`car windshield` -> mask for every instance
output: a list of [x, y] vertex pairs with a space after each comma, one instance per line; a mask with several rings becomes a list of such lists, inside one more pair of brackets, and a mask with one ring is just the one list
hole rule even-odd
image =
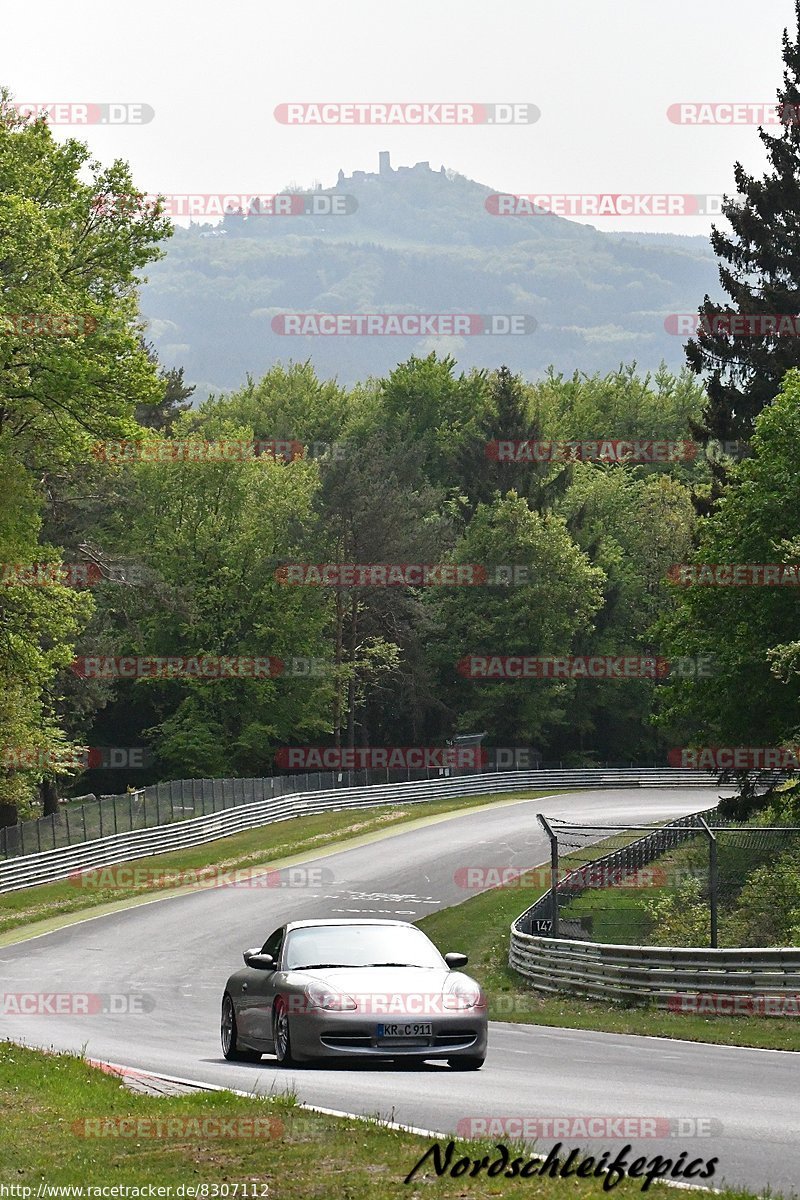
[[336, 966], [363, 967], [391, 965], [442, 969], [446, 966], [440, 954], [426, 936], [416, 928], [397, 926], [342, 925], [303, 927], [290, 931], [287, 936], [285, 959], [285, 970]]

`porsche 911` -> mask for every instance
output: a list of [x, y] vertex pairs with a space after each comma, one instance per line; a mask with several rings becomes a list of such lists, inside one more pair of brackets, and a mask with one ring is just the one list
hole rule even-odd
[[445, 1060], [453, 1070], [474, 1070], [484, 1065], [488, 1027], [486, 999], [479, 985], [461, 970], [467, 963], [467, 955], [453, 952], [442, 956], [426, 935], [412, 924], [403, 921], [344, 919], [295, 921], [277, 928], [261, 947], [244, 951], [244, 967], [229, 977], [222, 998], [221, 1036], [224, 1058], [234, 1061], [259, 1061], [263, 1054], [273, 1054], [283, 1067], [325, 1059]]

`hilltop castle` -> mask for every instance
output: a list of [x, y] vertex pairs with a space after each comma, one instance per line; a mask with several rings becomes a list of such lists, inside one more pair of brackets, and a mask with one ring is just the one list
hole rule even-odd
[[[390, 151], [380, 151], [379, 156], [379, 168], [377, 174], [363, 171], [354, 171], [351, 176], [345, 176], [344, 171], [340, 168], [337, 179], [337, 187], [350, 182], [362, 182], [372, 179], [385, 178], [407, 174], [438, 173], [432, 171], [429, 161], [418, 162], [412, 167], [401, 166], [395, 169], [390, 165]], [[442, 165], [438, 174], [446, 175], [446, 168]]]

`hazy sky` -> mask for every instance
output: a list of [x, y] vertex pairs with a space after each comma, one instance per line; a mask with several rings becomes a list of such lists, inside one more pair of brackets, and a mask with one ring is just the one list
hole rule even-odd
[[[731, 190], [734, 160], [758, 171], [765, 163], [754, 125], [694, 127], [669, 123], [666, 108], [680, 101], [773, 101], [780, 78], [780, 32], [795, 21], [793, 0], [728, 0], [724, 5], [685, 0], [509, 0], [491, 5], [470, 0], [406, 0], [401, 4], [362, 0], [211, 4], [208, 0], [140, 0], [122, 5], [115, 0], [41, 0], [26, 6], [2, 0], [3, 29], [0, 77], [20, 101], [135, 102], [152, 105], [156, 118], [143, 126], [89, 127], [78, 131], [103, 161], [122, 156], [131, 163], [137, 184], [146, 192], [276, 192], [290, 183], [333, 185], [339, 168], [376, 170], [378, 150], [389, 149], [395, 166], [428, 159], [435, 169], [443, 164], [498, 190], [525, 193], [720, 193]], [[273, 115], [276, 104], [295, 101], [448, 101], [535, 103], [543, 114], [537, 123], [507, 127], [298, 127], [278, 124]], [[593, 219], [600, 228], [633, 228], [688, 233], [706, 232], [708, 218]], [[59, 139], [77, 130], [59, 125]]]

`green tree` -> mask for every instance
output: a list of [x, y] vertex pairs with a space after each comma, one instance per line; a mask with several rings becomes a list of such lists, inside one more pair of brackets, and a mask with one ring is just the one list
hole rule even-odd
[[320, 443], [318, 457], [324, 457], [322, 443], [331, 444], [340, 441], [351, 410], [350, 398], [347, 393], [333, 382], [319, 380], [310, 362], [274, 366], [257, 382], [249, 377], [243, 387], [224, 395], [211, 397], [195, 409], [194, 420], [186, 427], [203, 429], [206, 437], [216, 437], [216, 430], [235, 424], [248, 426], [256, 439], [276, 439], [297, 441], [315, 451], [315, 443]]
[[67, 759], [74, 750], [55, 719], [52, 685], [58, 671], [71, 662], [74, 640], [92, 610], [89, 597], [57, 582], [43, 586], [18, 584], [18, 567], [30, 568], [37, 564], [57, 566], [60, 562], [58, 549], [39, 543], [41, 500], [29, 472], [9, 452], [9, 436], [0, 436], [0, 492], [5, 500], [0, 510], [0, 754], [0, 804], [14, 805], [22, 815], [29, 814], [42, 782], [60, 773], [56, 764]]
[[681, 881], [676, 887], [644, 901], [644, 907], [653, 922], [650, 938], [653, 945], [666, 946], [707, 947], [710, 941], [709, 899], [704, 895], [701, 880], [697, 878], [689, 878]]
[[[675, 609], [665, 615], [662, 625], [663, 642], [670, 655], [712, 655], [716, 671], [707, 678], [670, 680], [662, 692], [665, 703], [660, 719], [677, 728], [694, 745], [770, 746], [791, 744], [800, 727], [800, 599], [797, 586], [714, 586], [669, 584], [678, 599]], [[800, 443], [800, 371], [790, 371], [777, 398], [756, 417], [753, 439], [754, 457], [731, 468], [731, 482], [713, 515], [703, 522], [695, 561], [707, 564], [796, 563], [800, 522], [800, 478], [796, 469]]]
[[[153, 402], [137, 404], [135, 414], [138, 424], [147, 429], [154, 429], [169, 433], [179, 415], [191, 408], [190, 399], [195, 390], [195, 386], [187, 386], [184, 381], [184, 372], [181, 368], [160, 369], [159, 376], [162, 388], [162, 394]], [[158, 357], [152, 344], [142, 340], [147, 359], [158, 368]]]
[[475, 371], [455, 376], [455, 360], [448, 357], [440, 359], [433, 353], [423, 359], [413, 356], [405, 363], [399, 364], [389, 376], [380, 382], [379, 394], [380, 418], [391, 440], [414, 445], [421, 467], [433, 485], [452, 486], [457, 476], [455, 469], [467, 447], [481, 441], [487, 425], [492, 423], [492, 400], [486, 373]]
[[[149, 461], [119, 468], [127, 474], [128, 505], [117, 513], [107, 533], [108, 545], [120, 547], [143, 563], [159, 582], [160, 594], [143, 596], [125, 624], [116, 630], [118, 653], [181, 657], [226, 655], [242, 658], [275, 657], [289, 664], [293, 658], [328, 658], [323, 641], [330, 599], [318, 589], [286, 586], [275, 573], [280, 559], [307, 556], [306, 528], [313, 528], [312, 500], [319, 483], [316, 465], [300, 461], [289, 463], [262, 458], [248, 461]], [[331, 677], [294, 676], [289, 669], [276, 678], [222, 680], [150, 680], [120, 684], [114, 712], [133, 704], [153, 740], [161, 773], [246, 775], [270, 773], [275, 748], [287, 741], [330, 729]], [[228, 426], [226, 435], [237, 442], [253, 438], [251, 428]], [[182, 437], [181, 422], [194, 419], [188, 413], [176, 423], [176, 436]]]
[[[532, 512], [524, 500], [513, 492], [486, 505], [480, 505], [452, 554], [453, 562], [486, 566], [490, 575], [488, 586], [441, 587], [430, 600], [437, 637], [435, 655], [456, 731], [490, 730], [500, 744], [525, 746], [545, 738], [565, 720], [574, 684], [556, 680], [532, 680], [520, 682], [478, 682], [458, 675], [457, 666], [465, 656], [523, 654], [563, 656], [569, 654], [577, 636], [587, 629], [602, 605], [603, 570], [593, 566], [570, 536], [562, 517]], [[517, 574], [517, 582], [493, 583], [497, 565], [521, 568], [527, 575]]]
[[[777, 136], [760, 127], [758, 133], [769, 160], [769, 170], [760, 179], [748, 174], [739, 162], [734, 165], [737, 198], [725, 198], [721, 212], [731, 227], [730, 233], [714, 226], [710, 241], [720, 261], [720, 282], [730, 301], [722, 306], [706, 296], [700, 309], [701, 329], [686, 345], [687, 361], [694, 372], [705, 377], [708, 400], [694, 431], [701, 443], [750, 439], [756, 417], [775, 395], [787, 370], [800, 366], [800, 340], [792, 328], [784, 332], [768, 331], [757, 318], [796, 314], [800, 308], [800, 254], [795, 227], [800, 206], [800, 0], [794, 0], [799, 33], [792, 41], [786, 29], [783, 35], [783, 85], [776, 94], [783, 127]], [[727, 471], [723, 461], [712, 464], [713, 483], [710, 497], [698, 497], [698, 509], [705, 513], [719, 499]], [[755, 318], [752, 333], [731, 327], [729, 317]]]
[[[423, 473], [416, 443], [391, 437], [385, 429], [364, 424], [348, 440], [346, 456], [323, 467], [321, 488], [318, 496], [319, 544], [324, 547], [325, 561], [361, 564], [439, 562], [452, 537], [449, 520], [442, 507], [442, 491], [430, 484]], [[339, 682], [334, 712], [335, 742], [349, 745], [395, 741], [402, 730], [418, 738], [434, 700], [424, 652], [425, 611], [419, 588], [366, 586], [335, 590], [333, 642]], [[368, 694], [363, 691], [367, 679], [372, 682]]]
[[139, 271], [160, 255], [158, 243], [172, 231], [157, 205], [147, 205], [133, 185], [128, 167], [119, 160], [105, 170], [91, 158], [87, 147], [73, 138], [57, 144], [44, 119], [33, 121], [17, 116], [7, 92], [0, 92], [0, 237], [3, 290], [0, 311], [0, 428], [14, 439], [14, 453], [29, 465], [47, 468], [86, 457], [95, 438], [127, 435], [136, 429], [132, 419], [135, 404], [158, 397], [157, 372], [141, 347], [136, 326]]
[[568, 379], [550, 369], [544, 378], [528, 385], [529, 406], [535, 420], [541, 424], [545, 437], [560, 439], [654, 439], [679, 440], [688, 437], [690, 420], [700, 417], [704, 396], [702, 388], [686, 368], [676, 376], [664, 366], [654, 373], [637, 373], [635, 362], [610, 373], [589, 375], [576, 370]]
[[[689, 489], [667, 474], [647, 472], [644, 468], [576, 463], [573, 483], [557, 510], [566, 517], [569, 530], [594, 565], [604, 570], [604, 602], [592, 625], [575, 640], [574, 653], [584, 655], [665, 657], [654, 631], [654, 624], [673, 599], [662, 581], [674, 563], [685, 561], [691, 550], [694, 519]], [[583, 679], [576, 682], [572, 704], [570, 734], [583, 751], [602, 761], [653, 761], [665, 736], [654, 729], [651, 721], [659, 685], [653, 678], [640, 680]]]
[[[57, 144], [45, 121], [19, 117], [6, 90], [0, 90], [0, 469], [5, 505], [0, 551], [4, 562], [22, 565], [60, 561], [60, 552], [42, 538], [44, 509], [58, 497], [61, 475], [88, 459], [94, 439], [135, 434], [134, 406], [158, 393], [157, 375], [138, 343], [137, 292], [141, 269], [159, 255], [158, 242], [171, 231], [157, 205], [144, 205], [123, 162], [104, 169], [91, 158], [87, 147], [73, 138]], [[58, 672], [70, 662], [75, 639], [93, 609], [89, 597], [57, 584], [3, 587], [0, 595], [0, 692], [5, 698], [0, 719], [0, 738], [5, 746], [36, 750], [38, 763], [52, 764], [54, 749], [68, 741], [57, 719], [61, 692]], [[26, 773], [2, 771], [3, 797], [24, 809], [57, 772], [47, 765]], [[56, 799], [48, 786], [49, 803]]]
[[504, 495], [512, 491], [526, 498], [533, 509], [543, 512], [551, 508], [565, 492], [571, 480], [571, 466], [545, 461], [515, 461], [503, 457], [504, 452], [497, 444], [503, 442], [537, 442], [543, 439], [541, 420], [531, 418], [529, 397], [520, 378], [504, 367], [488, 376], [488, 405], [479, 413], [477, 433], [464, 442], [456, 461], [453, 480], [467, 499], [467, 513], [472, 514], [479, 503], [490, 503], [496, 495]]

